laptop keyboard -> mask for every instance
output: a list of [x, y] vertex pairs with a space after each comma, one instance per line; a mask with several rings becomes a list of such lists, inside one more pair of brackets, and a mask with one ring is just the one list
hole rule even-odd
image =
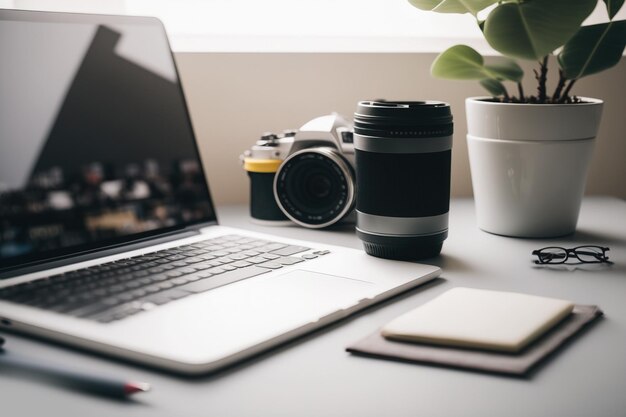
[[227, 235], [99, 265], [32, 281], [0, 289], [0, 299], [104, 323], [120, 320], [194, 294], [200, 293], [252, 277], [327, 254], [327, 249], [299, 255], [311, 248], [234, 235]]

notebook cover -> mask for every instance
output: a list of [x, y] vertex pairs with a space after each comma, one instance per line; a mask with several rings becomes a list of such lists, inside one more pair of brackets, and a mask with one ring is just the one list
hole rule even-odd
[[489, 372], [517, 375], [523, 375], [590, 323], [603, 314], [597, 306], [585, 305], [576, 305], [571, 315], [541, 337], [521, 351], [515, 354], [509, 353], [447, 347], [406, 342], [392, 341], [384, 338], [379, 331], [349, 346], [346, 350], [351, 353], [382, 358], [421, 363], [429, 363]]
[[441, 345], [451, 347], [501, 351], [515, 353], [521, 351], [571, 313], [575, 304], [569, 301], [527, 294], [479, 289], [457, 287], [447, 291], [426, 303], [400, 316], [383, 326], [381, 333], [385, 338], [409, 342]]

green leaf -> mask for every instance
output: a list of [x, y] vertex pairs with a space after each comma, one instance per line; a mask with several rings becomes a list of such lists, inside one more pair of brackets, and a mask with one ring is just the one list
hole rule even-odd
[[569, 40], [576, 32], [584, 20], [593, 10], [598, 0], [531, 0], [523, 2], [514, 2], [501, 4], [491, 11], [485, 23], [484, 35], [489, 44], [498, 51], [507, 56], [524, 59], [537, 60], [549, 54]]
[[519, 65], [514, 61], [510, 59], [502, 57], [497, 57], [489, 58], [489, 64], [485, 64], [484, 60], [480, 53], [468, 46], [462, 45], [455, 45], [442, 53], [436, 58], [431, 67], [431, 74], [439, 78], [465, 80], [482, 80], [488, 78], [501, 81], [505, 80], [509, 80], [517, 82], [521, 80], [523, 76], [523, 71]]
[[424, 10], [442, 13], [470, 13], [475, 15], [480, 11], [499, 1], [497, 0], [409, 0], [410, 4], [419, 9]]
[[622, 20], [582, 27], [565, 45], [558, 56], [559, 65], [568, 79], [577, 79], [610, 68], [618, 63], [626, 46], [626, 20]]
[[624, 2], [624, 0], [604, 0], [607, 10], [609, 17], [611, 20], [615, 16], [622, 6]]
[[486, 73], [492, 78], [499, 80], [508, 80], [518, 82], [522, 80], [524, 73], [521, 67], [513, 60], [502, 57], [491, 58], [492, 62], [484, 66]]
[[480, 81], [481, 86], [483, 86], [488, 92], [494, 96], [506, 95], [506, 90], [503, 84], [499, 80], [491, 79], [487, 78]]
[[487, 77], [485, 73], [483, 64], [484, 62], [483, 57], [476, 51], [470, 47], [463, 45], [456, 45], [443, 52], [436, 58], [431, 67], [431, 74], [436, 77], [448, 79], [471, 80], [479, 80]]

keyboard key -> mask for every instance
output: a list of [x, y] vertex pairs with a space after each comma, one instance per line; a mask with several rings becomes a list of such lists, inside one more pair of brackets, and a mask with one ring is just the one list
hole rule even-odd
[[174, 285], [172, 282], [168, 281], [164, 281], [157, 284], [160, 289], [163, 290], [168, 289], [174, 287]]
[[175, 285], [180, 285], [188, 283], [190, 281], [184, 276], [182, 277], [180, 277], [172, 279], [168, 282], [170, 282]]
[[285, 248], [287, 245], [279, 243], [269, 243], [268, 241], [269, 244], [262, 246], [257, 247], [256, 250], [262, 252], [270, 252], [281, 249], [281, 248]]
[[282, 265], [278, 263], [269, 261], [261, 264], [256, 265], [259, 267], [270, 269], [278, 269], [282, 268]]
[[113, 308], [97, 314], [92, 316], [92, 318], [100, 322], [105, 323], [110, 323], [111, 321], [120, 320], [129, 316], [137, 313], [143, 311], [139, 305], [134, 303], [128, 303]]
[[231, 265], [237, 268], [243, 268], [252, 265], [252, 263], [245, 261], [238, 261], [230, 264]]
[[258, 248], [264, 246], [270, 242], [260, 240], [257, 240], [247, 243], [253, 247], [253, 248], [257, 248], [258, 251], [259, 249]]
[[232, 248], [227, 248], [223, 251], [226, 252], [229, 254], [234, 254], [239, 253], [242, 251], [237, 247], [230, 247]]
[[161, 291], [161, 288], [157, 285], [152, 285], [148, 286], [141, 288], [148, 293], [153, 293]]
[[282, 257], [278, 259], [273, 261], [282, 265], [291, 265], [305, 261], [304, 260], [304, 259], [296, 257]]
[[168, 279], [169, 277], [165, 274], [157, 274], [149, 277], [152, 282], [160, 282]]
[[148, 293], [143, 289], [138, 289], [130, 292], [129, 294], [132, 298], [130, 299], [136, 299], [144, 296]]
[[88, 317], [106, 310], [111, 309], [111, 307], [121, 304], [123, 301], [116, 298], [112, 298], [101, 301], [103, 302], [90, 304], [79, 308], [68, 311], [66, 313], [76, 317]]
[[94, 304], [90, 304], [77, 309], [72, 310], [65, 312], [75, 317], [88, 317], [95, 314], [105, 310], [111, 308], [111, 306], [101, 303]]
[[267, 259], [264, 258], [260, 256], [256, 256], [256, 257], [247, 258], [245, 261], [252, 264], [255, 264], [267, 262]]
[[129, 281], [123, 284], [126, 289], [133, 289], [137, 288], [142, 285], [140, 282], [133, 280], [134, 281]]
[[188, 282], [193, 282], [201, 279], [203, 278], [198, 275], [200, 274], [191, 274], [193, 275], [188, 275], [184, 277]]
[[229, 255], [227, 258], [234, 260], [234, 261], [241, 260], [248, 258], [249, 256], [242, 253], [234, 253], [236, 254]]
[[219, 265], [231, 263], [236, 261], [229, 256], [226, 256], [224, 257], [217, 258], [215, 259], [207, 262], [208, 264], [215, 265], [219, 266]]
[[259, 268], [255, 266], [252, 266], [247, 268], [239, 269], [214, 276], [178, 287], [178, 289], [195, 293], [199, 293], [213, 289], [262, 274], [270, 271], [269, 269]]
[[305, 251], [309, 250], [310, 248], [305, 247], [301, 246], [290, 245], [280, 249], [271, 251], [274, 254], [282, 256], [288, 256]]
[[200, 271], [208, 269], [214, 266], [207, 263], [209, 262], [204, 262], [200, 263], [194, 264], [192, 268], [197, 271]]
[[172, 301], [174, 301], [185, 297], [193, 293], [187, 291], [181, 290], [177, 288], [172, 289], [148, 296], [142, 299], [142, 303], [150, 303], [156, 305], [162, 305]]
[[109, 291], [112, 293], [122, 292], [125, 290], [125, 286], [121, 285], [114, 285], [109, 287]]
[[186, 259], [187, 265], [194, 265], [199, 262], [203, 262], [205, 260], [197, 256], [193, 256], [195, 257], [190, 257]]
[[126, 293], [119, 294], [118, 293], [117, 298], [125, 302], [131, 301], [136, 298], [131, 292], [124, 292]]

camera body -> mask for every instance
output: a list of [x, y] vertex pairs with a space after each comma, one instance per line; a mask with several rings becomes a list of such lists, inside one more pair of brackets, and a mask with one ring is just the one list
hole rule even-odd
[[251, 214], [253, 219], [264, 223], [283, 224], [289, 220], [305, 227], [314, 228], [326, 227], [348, 217], [353, 211], [355, 203], [355, 156], [352, 125], [337, 113], [314, 118], [295, 131], [285, 131], [281, 134], [266, 133], [248, 150], [241, 157], [244, 167], [251, 179]]

